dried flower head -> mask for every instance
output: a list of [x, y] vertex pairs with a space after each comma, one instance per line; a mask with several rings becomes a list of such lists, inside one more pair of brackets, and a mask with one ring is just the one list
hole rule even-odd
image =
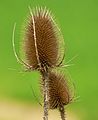
[[61, 34], [51, 15], [49, 11], [45, 9], [39, 8], [40, 9], [35, 9], [35, 10], [33, 13], [30, 8], [30, 15], [28, 23], [25, 30], [24, 45], [24, 50], [26, 61], [31, 67], [32, 65], [32, 69], [34, 69], [46, 67], [53, 67], [57, 65], [60, 61], [61, 59], [62, 53], [59, 52], [64, 50], [62, 48], [60, 51], [61, 44], [58, 43], [63, 43], [60, 41], [63, 41], [62, 38]]
[[73, 97], [73, 92], [72, 94], [71, 89], [67, 79], [66, 78], [63, 73], [59, 73], [49, 72], [49, 84], [48, 82], [49, 86], [49, 105], [50, 109], [60, 108], [58, 107], [62, 106], [61, 107], [68, 104], [72, 101]]

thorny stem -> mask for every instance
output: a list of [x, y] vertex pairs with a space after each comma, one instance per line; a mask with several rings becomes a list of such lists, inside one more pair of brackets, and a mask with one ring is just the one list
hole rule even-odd
[[43, 88], [44, 88], [43, 92], [44, 96], [44, 113], [43, 120], [48, 120], [48, 72], [44, 72], [46, 71], [42, 72], [44, 85]]
[[59, 106], [59, 109], [61, 117], [62, 120], [65, 120], [65, 113], [64, 106]]
[[44, 88], [44, 115], [43, 119], [46, 120], [48, 120], [48, 88], [47, 90], [48, 84], [47, 79], [43, 82], [45, 83]]

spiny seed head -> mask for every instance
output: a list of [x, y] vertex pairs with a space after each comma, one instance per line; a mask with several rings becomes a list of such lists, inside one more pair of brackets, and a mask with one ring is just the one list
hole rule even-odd
[[66, 105], [72, 101], [73, 96], [72, 96], [70, 88], [66, 78], [65, 77], [61, 72], [61, 74], [59, 73], [50, 72], [49, 75], [49, 84], [48, 82], [49, 86], [49, 91], [48, 89], [49, 93], [49, 105], [50, 109], [54, 109], [59, 107], [62, 106]]
[[26, 61], [33, 69], [37, 69], [39, 67], [39, 63], [41, 67], [45, 67], [46, 66], [50, 67], [54, 66], [58, 63], [60, 59], [61, 53], [59, 55], [59, 50], [60, 46], [59, 42], [62, 41], [62, 37], [60, 37], [61, 35], [60, 30], [59, 32], [58, 28], [53, 20], [53, 19], [48, 10], [40, 8], [41, 9], [36, 9], [32, 14], [32, 11], [30, 11], [30, 15], [28, 23], [25, 30], [24, 46], [24, 50]]

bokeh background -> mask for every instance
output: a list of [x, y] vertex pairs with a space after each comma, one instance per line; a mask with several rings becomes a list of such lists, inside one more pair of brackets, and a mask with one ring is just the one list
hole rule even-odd
[[[35, 98], [33, 94], [32, 95], [31, 84], [37, 97], [41, 102], [41, 97], [39, 87], [39, 73], [35, 72], [25, 72], [27, 73], [22, 72], [23, 68], [17, 62], [14, 56], [12, 48], [12, 44], [11, 42], [13, 26], [16, 21], [17, 25], [16, 28], [15, 37], [16, 47], [19, 54], [19, 42], [21, 39], [21, 29], [24, 21], [29, 12], [28, 8], [29, 4], [32, 8], [36, 6], [47, 6], [53, 13], [55, 15], [64, 37], [66, 48], [66, 57], [65, 62], [72, 58], [73, 56], [78, 55], [71, 63], [76, 64], [67, 69], [71, 75], [76, 87], [77, 96], [80, 96], [78, 100], [66, 107], [67, 116], [68, 120], [98, 120], [98, 1], [96, 0], [0, 0], [0, 120], [35, 120], [42, 119], [42, 107], [38, 103]], [[50, 113], [50, 118], [50, 119], [59, 120], [59, 113], [55, 111], [55, 112]], [[53, 113], [52, 117], [51, 114]]]

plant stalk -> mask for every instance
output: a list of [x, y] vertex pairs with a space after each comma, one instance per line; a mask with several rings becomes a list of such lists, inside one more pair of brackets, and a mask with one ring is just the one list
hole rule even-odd
[[61, 117], [62, 120], [65, 120], [65, 113], [64, 106], [59, 106], [59, 109]]
[[48, 120], [48, 89], [49, 85], [48, 84], [48, 73], [49, 72], [46, 71], [42, 72], [42, 73], [44, 85], [43, 83], [43, 90], [44, 100], [44, 104], [43, 109], [44, 107], [44, 113], [43, 120]]

